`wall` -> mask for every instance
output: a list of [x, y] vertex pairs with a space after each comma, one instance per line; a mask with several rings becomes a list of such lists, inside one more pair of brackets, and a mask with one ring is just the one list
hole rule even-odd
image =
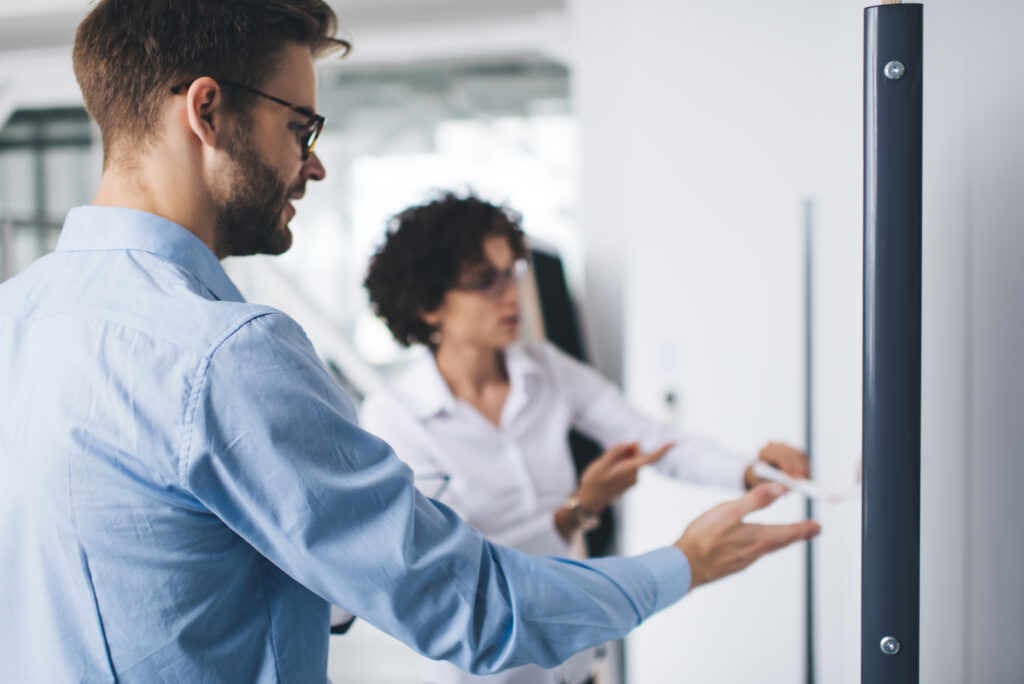
[[1024, 193], [1020, 192], [1024, 171], [1024, 83], [1019, 65], [1024, 64], [1024, 45], [1019, 38], [1024, 27], [1024, 6], [1009, 0], [987, 0], [970, 5], [967, 23], [950, 26], [950, 35], [965, 34], [967, 47], [958, 66], [967, 109], [966, 142], [968, 175], [965, 194], [968, 222], [968, 373], [967, 526], [967, 542], [960, 552], [967, 561], [966, 630], [966, 666], [973, 682], [1010, 682], [1024, 679], [1024, 651], [1020, 647], [1024, 624], [1024, 585], [1019, 581], [1024, 560], [1024, 537], [1019, 526], [1024, 519], [1024, 500], [1018, 490], [1024, 479], [1024, 359], [1024, 271], [1019, 264], [1024, 251]]
[[[834, 206], [822, 202], [830, 161], [825, 155], [845, 133], [856, 160], [858, 130], [838, 131], [823, 124], [819, 101], [828, 84], [828, 36], [816, 29], [835, 14], [827, 4], [814, 2], [705, 4], [644, 1], [628, 4], [587, 0], [571, 6], [579, 26], [577, 90], [584, 148], [583, 234], [589, 246], [588, 279], [624, 283], [611, 302], [608, 295], [587, 301], [589, 312], [620, 309], [625, 387], [635, 403], [658, 415], [664, 412], [663, 397], [669, 390], [680, 398], [674, 419], [683, 427], [753, 455], [769, 438], [800, 444], [803, 438], [802, 355], [802, 208], [805, 196], [817, 198], [819, 224], [836, 217]], [[627, 642], [627, 669], [631, 682], [664, 681], [670, 672], [689, 681], [740, 682], [794, 682], [803, 679], [803, 549], [794, 547], [736, 577], [703, 589], [641, 628]], [[691, 518], [731, 493], [680, 486], [649, 475], [625, 502], [626, 551], [637, 552], [672, 541]], [[830, 525], [820, 545], [856, 546], [857, 511], [845, 508], [843, 525]], [[794, 496], [782, 501], [759, 519], [777, 521], [800, 519], [803, 503]], [[859, 326], [857, 279], [821, 306], [845, 296], [853, 302], [840, 325]], [[852, 215], [848, 221], [831, 220], [827, 228], [856, 243], [860, 224]], [[847, 572], [836, 580], [847, 603], [859, 577]], [[846, 479], [851, 481], [856, 453], [849, 446], [840, 454]], [[610, 259], [621, 275], [598, 269]], [[846, 420], [841, 427], [855, 435], [857, 422]], [[855, 369], [860, 357], [855, 355], [841, 367]]]
[[[862, 32], [864, 4], [850, 2], [704, 3], [692, 2], [581, 0], [570, 5], [577, 37], [575, 75], [583, 141], [583, 231], [588, 244], [588, 280], [619, 286], [589, 285], [587, 306], [606, 347], [621, 350], [624, 383], [634, 402], [660, 413], [667, 388], [683, 396], [674, 421], [748, 450], [765, 438], [800, 439], [799, 205], [805, 195], [816, 201], [814, 472], [834, 484], [852, 480], [860, 448]], [[1024, 475], [1021, 451], [1024, 402], [1024, 272], [1017, 264], [1024, 247], [1024, 201], [1019, 189], [1024, 173], [1024, 85], [1019, 75], [1024, 7], [1007, 0], [966, 3], [938, 0], [925, 6], [925, 137], [922, 458], [922, 682], [1019, 682], [1024, 674], [1024, 654], [1015, 646], [1024, 628], [1024, 590], [1017, 577], [1024, 558], [1024, 502], [1015, 492]], [[641, 629], [628, 641], [632, 682], [660, 681], [671, 671], [691, 681], [800, 681], [800, 559], [789, 552], [733, 579], [700, 591]], [[816, 544], [816, 679], [830, 683], [859, 681], [859, 505], [818, 509], [825, 532]], [[631, 550], [669, 541], [689, 517], [718, 499], [647, 477], [642, 494], [625, 502]], [[798, 508], [784, 503], [773, 516], [795, 517]]]

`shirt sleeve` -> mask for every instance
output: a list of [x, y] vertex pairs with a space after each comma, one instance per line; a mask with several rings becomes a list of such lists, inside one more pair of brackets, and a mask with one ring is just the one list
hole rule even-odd
[[308, 589], [387, 632], [429, 657], [448, 660], [473, 673], [487, 673], [531, 662], [551, 668], [578, 651], [622, 636], [646, 617], [681, 598], [690, 586], [689, 567], [684, 555], [672, 546], [632, 558], [611, 558], [580, 562], [554, 558], [537, 558], [488, 542], [444, 505], [427, 499], [414, 488], [411, 470], [396, 457], [386, 443], [357, 427], [351, 401], [329, 377], [299, 326], [282, 314], [266, 314], [246, 322], [211, 351], [197, 375], [186, 418], [181, 478], [203, 504], [270, 561]]
[[[443, 478], [448, 476], [447, 468], [440, 465], [431, 454], [432, 450], [431, 436], [426, 429], [400, 400], [387, 389], [381, 389], [366, 398], [359, 410], [359, 422], [364, 430], [383, 439], [402, 462], [409, 466], [413, 472], [414, 482], [425, 496], [439, 498], [450, 497], [451, 493]], [[437, 492], [443, 492], [443, 496], [437, 496]]]
[[617, 443], [637, 441], [645, 452], [654, 450], [669, 442], [676, 444], [652, 467], [669, 476], [697, 483], [736, 489], [744, 488], [743, 473], [755, 458], [722, 447], [708, 439], [683, 433], [670, 426], [648, 418], [628, 404], [617, 387], [599, 374], [595, 369], [572, 358], [552, 345], [545, 344], [543, 351], [561, 389], [569, 399], [573, 416], [573, 426], [607, 448]]

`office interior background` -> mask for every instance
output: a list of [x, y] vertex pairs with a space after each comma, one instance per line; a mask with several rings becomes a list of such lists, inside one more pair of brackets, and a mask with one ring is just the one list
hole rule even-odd
[[[469, 189], [522, 211], [526, 232], [561, 255], [593, 362], [647, 412], [750, 453], [769, 439], [809, 444], [815, 478], [838, 489], [856, 487], [860, 455], [862, 295], [862, 3], [847, 0], [708, 3], [691, 0], [337, 0], [332, 2], [355, 48], [350, 58], [320, 63], [319, 109], [329, 121], [317, 150], [329, 172], [326, 181], [311, 185], [294, 221], [295, 245], [284, 257], [232, 259], [225, 265], [249, 299], [275, 305], [296, 317], [358, 396], [417, 352], [398, 348], [368, 310], [361, 284], [363, 270], [391, 214], [441, 188]], [[998, 684], [1024, 681], [1024, 534], [1024, 449], [1024, 40], [1024, 5], [1013, 0], [925, 1], [921, 682]], [[814, 543], [812, 639], [806, 633], [804, 549], [788, 548], [736, 576], [704, 588], [635, 631], [607, 669], [609, 682], [803, 682], [807, 643], [813, 640], [815, 680], [835, 684], [860, 681], [860, 500], [816, 506], [823, 533]], [[0, 280], [11, 276], [54, 246], [66, 210], [91, 201], [102, 165], [97, 131], [84, 113], [69, 59], [74, 27], [89, 8], [84, 0], [1, 1], [0, 9]], [[694, 516], [732, 493], [684, 486], [647, 472], [619, 507], [621, 552], [637, 553], [671, 542]], [[359, 622], [348, 635], [331, 637], [331, 679], [370, 683], [408, 681], [412, 658], [403, 646]], [[804, 501], [790, 494], [758, 519], [787, 522], [803, 516]], [[805, 338], [811, 334], [812, 426], [804, 423]], [[811, 328], [804, 317], [805, 229], [811, 238]]]

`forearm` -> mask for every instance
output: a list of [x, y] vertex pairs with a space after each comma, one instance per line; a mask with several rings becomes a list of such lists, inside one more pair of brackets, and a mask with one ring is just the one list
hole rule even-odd
[[[609, 558], [584, 562], [534, 557], [487, 541], [445, 506], [424, 497], [413, 485], [412, 474], [384, 442], [359, 429], [352, 421], [351, 404], [331, 380], [294, 323], [278, 314], [254, 321], [220, 346], [196, 388], [188, 428], [181, 485], [255, 550], [312, 593], [346, 609], [426, 655], [481, 674], [532, 662], [549, 668], [590, 646], [623, 636], [640, 621], [686, 594], [690, 583], [689, 563], [679, 549], [667, 548], [633, 559]], [[240, 403], [238, 397], [274, 397], [275, 402]]]
[[572, 534], [578, 530], [588, 531], [598, 526], [600, 513], [608, 506], [608, 500], [595, 493], [592, 497], [587, 484], [586, 472], [579, 488], [555, 513], [554, 518], [555, 527], [566, 542], [570, 540]]
[[481, 673], [531, 661], [547, 668], [564, 661], [570, 654], [623, 636], [654, 613], [672, 604], [687, 593], [691, 582], [688, 562], [684, 554], [676, 547], [667, 547], [636, 558], [609, 557], [584, 561], [574, 561], [558, 558], [534, 558], [530, 561], [545, 566], [539, 575], [535, 570], [524, 574], [517, 568], [509, 573], [522, 577], [529, 576], [530, 589], [537, 592], [533, 597], [514, 601], [509, 610], [517, 617], [509, 629], [522, 635], [535, 634], [537, 640], [534, 644], [506, 642], [501, 646], [522, 660], [504, 663], [497, 669], [491, 663], [469, 671]]
[[[424, 537], [407, 546], [397, 569], [383, 585], [359, 587], [352, 610], [431, 658], [445, 659], [470, 672], [484, 674], [532, 662], [550, 668], [583, 649], [624, 636], [642, 620], [686, 594], [690, 583], [688, 560], [677, 548], [666, 548], [637, 559], [610, 558], [579, 562], [556, 558], [538, 558], [482, 540], [461, 524], [454, 526], [431, 542]], [[429, 513], [422, 526], [436, 528]]]
[[757, 455], [739, 453], [723, 447], [715, 441], [682, 432], [671, 426], [654, 421], [629, 406], [620, 395], [607, 391], [595, 398], [586, 411], [579, 417], [576, 427], [587, 434], [592, 435], [602, 443], [610, 443], [610, 440], [625, 442], [637, 442], [641, 451], [649, 452], [667, 443], [674, 444], [663, 457], [651, 466], [665, 475], [694, 483], [739, 490], [746, 489], [745, 470]]
[[578, 528], [578, 527], [573, 515], [563, 506], [558, 509], [554, 514], [554, 526], [558, 533], [565, 542], [569, 542], [573, 534]]

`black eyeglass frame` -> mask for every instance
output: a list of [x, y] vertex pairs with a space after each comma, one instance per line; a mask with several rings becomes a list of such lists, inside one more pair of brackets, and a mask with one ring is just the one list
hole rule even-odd
[[[299, 140], [302, 147], [302, 160], [307, 160], [315, 145], [321, 133], [326, 120], [324, 116], [320, 115], [306, 107], [295, 104], [246, 85], [225, 79], [216, 79], [219, 84], [230, 86], [242, 89], [286, 107], [310, 119], [307, 123], [307, 132]], [[180, 93], [190, 85], [190, 83], [171, 87], [171, 93], [176, 95]]]

